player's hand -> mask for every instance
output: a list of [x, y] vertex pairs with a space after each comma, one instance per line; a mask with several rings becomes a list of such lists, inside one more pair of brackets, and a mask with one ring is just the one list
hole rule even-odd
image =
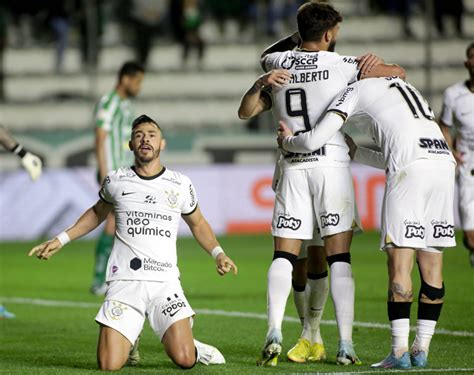
[[358, 62], [358, 66], [360, 70], [362, 75], [368, 74], [375, 66], [379, 65], [384, 63], [384, 60], [375, 55], [371, 53], [367, 53], [367, 54], [361, 56], [357, 58]]
[[30, 175], [30, 176], [33, 181], [40, 177], [40, 176], [42, 172], [42, 163], [41, 159], [37, 156], [29, 152], [26, 152], [25, 156], [21, 159], [21, 162], [23, 166], [27, 171]]
[[279, 147], [283, 149], [282, 145], [283, 141], [286, 137], [292, 136], [293, 134], [291, 131], [283, 121], [279, 121], [279, 126], [277, 134], [278, 134], [277, 138], [277, 142], [279, 146]]
[[279, 88], [285, 85], [290, 81], [291, 77], [290, 73], [285, 69], [275, 69], [259, 77], [256, 83], [260, 86], [270, 86]]
[[234, 275], [237, 275], [238, 270], [237, 267], [231, 259], [223, 253], [220, 253], [216, 258], [216, 267], [218, 274], [222, 276], [229, 272], [233, 270]]
[[357, 149], [357, 146], [353, 139], [346, 133], [344, 133], [345, 141], [349, 148], [349, 154], [352, 161], [354, 158], [355, 153]]
[[58, 239], [56, 238], [53, 239], [45, 242], [33, 248], [28, 254], [28, 256], [32, 256], [35, 255], [40, 259], [47, 260], [52, 256], [58, 252], [62, 247], [62, 246]]

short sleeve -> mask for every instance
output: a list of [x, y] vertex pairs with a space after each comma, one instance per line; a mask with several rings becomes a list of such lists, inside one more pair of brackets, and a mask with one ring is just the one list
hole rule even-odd
[[273, 69], [279, 69], [283, 66], [281, 66], [280, 58], [283, 54], [280, 52], [274, 52], [263, 57], [261, 61], [261, 64], [264, 71], [267, 72], [271, 71]]
[[197, 208], [198, 204], [197, 195], [194, 187], [191, 181], [187, 176], [183, 176], [183, 183], [182, 188], [184, 189], [183, 196], [183, 200], [181, 210], [182, 215], [189, 215], [193, 213]]
[[346, 78], [348, 83], [351, 83], [359, 80], [361, 72], [358, 66], [358, 62], [357, 57], [353, 56], [339, 56], [339, 61], [338, 65], [340, 69]]
[[99, 195], [100, 199], [107, 203], [112, 204], [114, 204], [115, 201], [113, 191], [113, 185], [112, 178], [111, 174], [108, 174], [104, 180], [101, 188], [99, 191]]
[[111, 97], [104, 96], [98, 104], [96, 109], [95, 116], [95, 124], [96, 128], [100, 128], [108, 132], [111, 131], [113, 118], [119, 104], [120, 104], [118, 99], [115, 95]]
[[357, 107], [358, 97], [358, 84], [353, 85], [349, 85], [329, 106], [327, 112], [331, 112], [335, 113], [339, 115], [346, 121], [355, 111]]
[[445, 125], [449, 126], [453, 126], [453, 108], [452, 103], [451, 96], [449, 92], [449, 89], [446, 89], [443, 96], [443, 101], [441, 115], [441, 120]]

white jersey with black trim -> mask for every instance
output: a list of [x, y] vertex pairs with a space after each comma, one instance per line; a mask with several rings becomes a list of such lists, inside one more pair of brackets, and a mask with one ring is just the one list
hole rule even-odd
[[193, 213], [198, 205], [196, 192], [190, 179], [181, 173], [169, 170], [165, 168], [156, 176], [148, 177], [140, 176], [132, 168], [121, 168], [108, 174], [99, 193], [100, 198], [106, 202], [113, 204], [116, 218], [116, 228], [113, 248], [108, 263], [106, 280], [135, 280], [164, 281], [179, 277], [176, 247], [177, 234], [181, 216]]
[[[280, 88], [272, 87], [273, 114], [277, 122], [283, 120], [293, 132], [297, 134], [311, 130], [325, 112], [327, 107], [338, 93], [349, 83], [356, 81], [360, 75], [355, 56], [342, 56], [336, 53], [325, 51], [313, 52], [302, 50], [276, 52], [265, 56], [261, 63], [267, 72], [273, 69], [287, 69], [291, 75], [290, 83]], [[337, 133], [322, 148], [305, 153], [287, 153], [280, 160], [281, 169], [297, 169], [312, 168], [322, 166], [349, 166], [348, 148], [341, 133]]]
[[444, 93], [441, 117], [442, 122], [450, 127], [455, 126], [457, 131], [456, 142], [456, 149], [465, 155], [469, 155], [471, 163], [474, 163], [474, 93], [468, 88], [466, 80], [455, 84], [447, 88]]
[[426, 101], [414, 87], [396, 76], [386, 78], [370, 78], [355, 83], [347, 87], [332, 103], [328, 108], [327, 114], [313, 131], [294, 137], [289, 137], [283, 141], [283, 148], [292, 151], [303, 151], [319, 145], [341, 128], [345, 120], [350, 116], [363, 115], [371, 118], [368, 133], [373, 135], [375, 142], [382, 150], [385, 166], [390, 172], [394, 172], [407, 165], [419, 159], [444, 160], [456, 163], [438, 125], [434, 120], [434, 114]]

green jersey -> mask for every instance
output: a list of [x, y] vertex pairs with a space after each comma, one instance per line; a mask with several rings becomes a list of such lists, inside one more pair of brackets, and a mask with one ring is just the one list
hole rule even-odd
[[107, 136], [105, 145], [106, 149], [107, 171], [115, 170], [119, 168], [129, 166], [133, 164], [133, 154], [129, 149], [128, 145], [131, 135], [131, 127], [134, 114], [130, 100], [121, 98], [114, 89], [113, 91], [103, 96], [100, 100], [96, 107], [95, 114], [95, 126], [104, 130], [107, 132]]

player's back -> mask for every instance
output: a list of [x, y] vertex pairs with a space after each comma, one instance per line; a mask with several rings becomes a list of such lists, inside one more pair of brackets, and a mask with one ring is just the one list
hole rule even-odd
[[[327, 107], [341, 90], [349, 83], [357, 80], [359, 71], [355, 57], [342, 56], [332, 52], [323, 51], [315, 52], [297, 50], [269, 54], [264, 62], [266, 70], [277, 69], [287, 69], [291, 76], [289, 83], [281, 88], [272, 88], [273, 102], [273, 112], [277, 121], [283, 120], [295, 134], [311, 130], [325, 112]], [[330, 140], [319, 154], [314, 152], [310, 154], [291, 154], [286, 156], [287, 167], [304, 168], [314, 165], [330, 165], [347, 162], [347, 149], [342, 135], [338, 133]]]
[[426, 101], [413, 86], [397, 77], [367, 79], [350, 85], [345, 91], [331, 106], [330, 110], [345, 112], [350, 115], [365, 114], [372, 118], [371, 132], [384, 154], [386, 165], [392, 172], [418, 159], [436, 159], [453, 161], [454, 160], [447, 144], [434, 118], [433, 112]]

